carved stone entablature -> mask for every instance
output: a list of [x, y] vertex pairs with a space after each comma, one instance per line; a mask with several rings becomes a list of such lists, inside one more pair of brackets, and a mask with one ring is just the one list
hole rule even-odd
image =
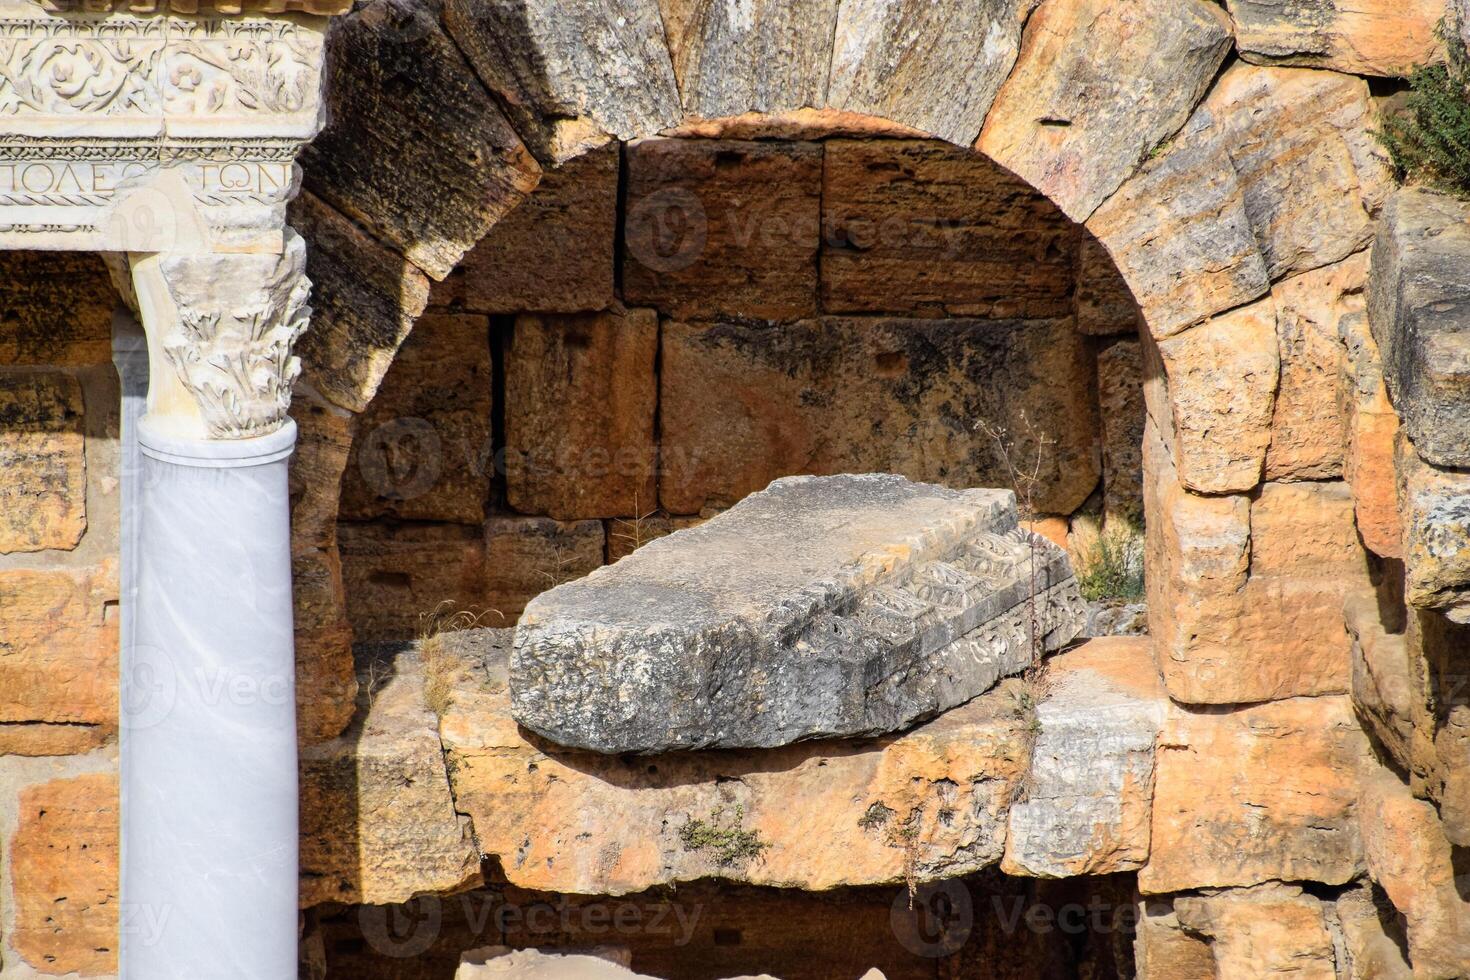
[[351, 9], [352, 0], [108, 0], [41, 0], [45, 10], [56, 12], [93, 11], [128, 11], [136, 13], [152, 13], [166, 10], [178, 14], [193, 14], [201, 12], [212, 12], [222, 14], [237, 14], [243, 12], [266, 14], [296, 12], [327, 16], [344, 13]]
[[54, 13], [29, 0], [0, 0], [0, 159], [0, 248], [88, 249], [106, 251], [280, 251], [285, 207], [299, 185], [294, 156], [322, 124], [321, 73], [325, 19], [303, 14], [221, 16], [139, 15], [86, 8]]

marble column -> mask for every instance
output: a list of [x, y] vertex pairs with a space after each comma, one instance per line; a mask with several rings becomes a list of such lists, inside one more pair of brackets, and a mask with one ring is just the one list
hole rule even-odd
[[123, 653], [122, 768], [122, 976], [127, 980], [289, 980], [297, 971], [298, 799], [288, 473], [297, 427], [285, 413], [298, 364], [289, 351], [307, 319], [303, 243], [287, 230], [282, 254], [222, 253], [131, 255], [132, 286], [146, 332], [150, 380], [145, 412], [135, 425], [141, 464], [125, 495], [137, 508], [123, 563], [135, 579]]

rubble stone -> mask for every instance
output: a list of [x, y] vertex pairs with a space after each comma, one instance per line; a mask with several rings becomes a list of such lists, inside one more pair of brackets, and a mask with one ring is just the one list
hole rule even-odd
[[[770, 747], [812, 737], [877, 735], [900, 729], [968, 700], [1075, 636], [1082, 624], [1082, 603], [1064, 551], [1017, 527], [1013, 495], [1004, 491], [953, 491], [888, 475], [785, 478], [698, 527], [652, 542], [619, 563], [533, 599], [520, 620], [510, 675], [515, 719], [558, 744], [610, 753], [720, 747]], [[1034, 582], [1037, 651], [1028, 638]]]

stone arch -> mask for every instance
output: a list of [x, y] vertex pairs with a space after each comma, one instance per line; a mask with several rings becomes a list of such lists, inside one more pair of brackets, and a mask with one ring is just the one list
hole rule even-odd
[[627, 0], [569, 11], [540, 1], [506, 6], [447, 0], [439, 16], [409, 0], [375, 0], [335, 24], [327, 61], [330, 124], [304, 155], [305, 189], [291, 216], [310, 241], [317, 318], [300, 348], [306, 366], [295, 409], [303, 434], [297, 528], [298, 628], [320, 631], [301, 648], [342, 647], [347, 633], [329, 593], [341, 583], [330, 519], [352, 427], [438, 279], [550, 169], [605, 141], [743, 125], [878, 125], [974, 147], [1045, 194], [1105, 246], [1143, 311], [1150, 354], [1149, 414], [1160, 445], [1148, 466], [1168, 466], [1184, 496], [1249, 494], [1275, 464], [1278, 475], [1314, 464], [1292, 456], [1287, 443], [1321, 441], [1319, 432], [1286, 433], [1274, 464], [1268, 460], [1281, 366], [1278, 307], [1289, 302], [1293, 322], [1360, 302], [1366, 245], [1389, 186], [1387, 167], [1371, 136], [1376, 109], [1363, 73], [1403, 71], [1402, 63], [1285, 57], [1313, 68], [1261, 65], [1269, 25], [1233, 23], [1226, 11], [1209, 2], [1112, 4], [1096, 0], [1009, 0], [975, 5], [823, 0], [797, 5], [761, 1], [736, 9], [704, 0]]

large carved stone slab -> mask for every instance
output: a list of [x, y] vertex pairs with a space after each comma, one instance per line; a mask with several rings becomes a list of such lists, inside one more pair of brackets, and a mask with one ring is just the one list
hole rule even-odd
[[706, 877], [810, 890], [943, 879], [978, 871], [999, 861], [1005, 844], [1007, 811], [1024, 775], [1029, 747], [1019, 679], [1006, 679], [999, 687], [907, 733], [879, 739], [817, 742], [779, 747], [757, 753], [733, 751], [678, 752], [653, 759], [590, 753], [553, 745], [515, 725], [506, 681], [512, 630], [486, 628], [441, 636], [453, 696], [440, 724], [456, 809], [470, 816], [481, 852], [497, 857], [509, 881], [521, 887], [580, 894], [619, 895]]
[[181, 17], [107, 12], [105, 5], [51, 12], [27, 0], [5, 0], [0, 3], [0, 199], [0, 247], [124, 251], [222, 247], [232, 250], [280, 250], [283, 211], [295, 188], [294, 155], [321, 127], [320, 83], [324, 20], [300, 14]]
[[955, 491], [887, 475], [784, 478], [702, 525], [657, 540], [618, 562], [533, 599], [520, 619], [511, 671], [512, 702], [517, 721], [560, 744], [611, 753], [718, 747], [770, 747], [814, 737], [875, 735], [895, 731], [967, 701], [1030, 664], [1034, 655], [1072, 639], [1081, 627], [1081, 602], [1066, 556], [1059, 548], [1017, 527], [1013, 495], [997, 490]]
[[973, 143], [1000, 87], [1016, 61], [1023, 26], [1038, 0], [983, 0], [958, 4], [935, 3], [930, 0], [845, 0], [838, 12], [827, 101], [832, 108], [890, 119], [960, 145]]
[[521, 136], [544, 163], [561, 163], [612, 137], [626, 139], [661, 131], [679, 120], [679, 100], [656, 0], [614, 0], [570, 4], [553, 0], [525, 0], [513, 3], [486, 3], [479, 0], [445, 0], [444, 23], [486, 84], [501, 95]]
[[1441, 467], [1470, 467], [1470, 260], [1470, 204], [1420, 189], [1408, 188], [1396, 192], [1386, 205], [1374, 245], [1369, 280], [1369, 322], [1381, 354], [1388, 391], [1414, 448], [1426, 460]]

